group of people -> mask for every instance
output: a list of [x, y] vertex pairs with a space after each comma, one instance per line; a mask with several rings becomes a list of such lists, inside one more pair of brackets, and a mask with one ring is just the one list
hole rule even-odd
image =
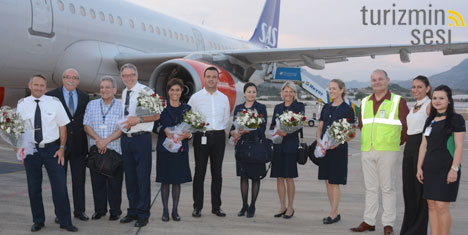
[[[123, 167], [110, 177], [91, 171], [94, 206], [94, 213], [91, 218], [97, 220], [109, 213], [109, 220], [117, 220], [121, 217], [122, 185], [124, 175], [129, 208], [120, 223], [135, 222], [133, 226], [140, 227], [147, 225], [150, 214], [151, 196], [152, 132], [159, 134], [156, 149], [156, 182], [161, 183], [161, 195], [163, 207], [162, 221], [181, 220], [178, 212], [181, 184], [192, 181], [192, 176], [189, 164], [189, 140], [193, 139], [195, 170], [193, 177], [193, 217], [201, 217], [204, 199], [204, 182], [209, 159], [211, 176], [211, 212], [220, 217], [227, 216], [221, 208], [222, 166], [231, 107], [227, 96], [218, 90], [219, 70], [215, 67], [208, 67], [204, 72], [204, 88], [193, 95], [187, 104], [180, 102], [184, 84], [180, 78], [172, 78], [167, 83], [167, 106], [162, 113], [149, 116], [134, 116], [140, 90], [152, 91], [148, 87], [138, 82], [138, 70], [133, 64], [124, 64], [120, 70], [120, 76], [125, 86], [121, 100], [115, 98], [117, 86], [113, 76], [102, 76], [100, 83], [100, 98], [90, 101], [88, 95], [78, 89], [79, 75], [75, 69], [67, 69], [62, 76], [63, 86], [46, 93], [46, 78], [41, 75], [32, 76], [28, 85], [32, 95], [18, 102], [17, 110], [25, 121], [30, 121], [33, 126], [37, 152], [25, 159], [29, 195], [33, 219], [32, 232], [39, 231], [44, 225], [45, 219], [41, 190], [43, 164], [50, 178], [56, 217], [55, 222], [68, 231], [79, 231], [71, 222], [71, 212], [66, 183], [66, 172], [69, 161], [73, 186], [74, 216], [86, 222], [84, 190], [86, 155], [92, 145], [102, 154], [111, 149], [123, 157]], [[384, 234], [393, 234], [396, 217], [396, 193], [395, 182], [400, 148], [406, 141], [403, 160], [403, 188], [405, 203], [405, 214], [401, 234], [426, 234], [428, 216], [433, 234], [449, 234], [450, 226], [449, 203], [456, 200], [459, 182], [465, 127], [463, 116], [455, 113], [450, 88], [441, 85], [432, 92], [427, 77], [419, 76], [414, 79], [412, 89], [416, 104], [409, 111], [406, 100], [388, 90], [390, 79], [384, 70], [376, 70], [370, 75], [373, 94], [363, 99], [358, 119], [361, 132], [361, 157], [365, 189], [365, 206], [363, 222], [351, 230], [357, 232], [374, 231], [378, 209], [379, 189], [382, 193]], [[277, 179], [277, 189], [280, 205], [274, 217], [288, 219], [294, 216], [295, 177], [298, 177], [297, 158], [300, 134], [304, 131], [300, 129], [292, 133], [276, 130], [283, 139], [280, 144], [274, 144], [270, 177]], [[340, 199], [340, 185], [346, 185], [348, 165], [348, 140], [344, 143], [331, 146], [319, 166], [318, 179], [324, 180], [331, 208], [329, 215], [323, 219], [323, 224], [333, 224], [341, 219], [338, 207]], [[254, 217], [261, 179], [268, 173], [265, 164], [236, 161], [236, 172], [240, 179], [242, 206], [237, 216]], [[345, 118], [352, 123], [356, 121], [353, 109], [345, 102], [346, 88], [343, 81], [335, 79], [330, 82], [329, 91], [332, 102], [322, 108], [316, 138], [319, 145], [328, 127], [335, 121]], [[282, 103], [275, 106], [269, 130], [275, 129], [277, 116], [286, 111], [305, 113], [305, 105], [297, 100], [297, 88], [293, 82], [285, 82], [281, 89]], [[181, 123], [185, 113], [192, 109], [201, 113], [209, 124], [205, 131], [174, 134], [171, 128]], [[234, 107], [234, 115], [246, 109], [255, 110], [264, 117], [268, 117], [266, 106], [256, 101], [257, 86], [249, 82], [244, 85], [245, 102]], [[255, 131], [238, 130], [232, 125], [228, 134], [238, 140], [265, 138], [267, 122], [263, 122]], [[162, 144], [166, 138], [177, 138], [183, 145], [177, 153], [169, 152]], [[172, 188], [172, 211], [169, 215], [169, 198]], [[251, 183], [251, 200], [248, 204], [249, 179]]]

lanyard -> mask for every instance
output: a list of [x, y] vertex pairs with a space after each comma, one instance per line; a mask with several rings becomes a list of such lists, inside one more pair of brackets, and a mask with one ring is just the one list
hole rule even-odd
[[103, 124], [105, 123], [105, 119], [109, 112], [112, 108], [115, 102], [115, 100], [114, 98], [111, 104], [105, 113], [104, 114], [103, 106], [104, 105], [102, 105], [104, 101], [102, 100], [101, 99], [100, 105], [101, 113], [103, 120]]

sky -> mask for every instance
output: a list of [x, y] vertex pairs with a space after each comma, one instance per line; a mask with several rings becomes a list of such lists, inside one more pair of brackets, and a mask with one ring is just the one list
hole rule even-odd
[[[313, 47], [354, 46], [400, 44], [410, 44], [414, 38], [411, 34], [412, 30], [417, 29], [421, 31], [428, 29], [433, 31], [444, 30], [444, 36], [447, 41], [448, 30], [451, 30], [451, 42], [468, 42], [468, 1], [456, 0], [416, 0], [412, 1], [396, 0], [392, 1], [380, 0], [283, 0], [281, 4], [278, 43], [279, 48]], [[261, 13], [265, 0], [129, 0], [138, 4], [190, 22], [196, 24], [200, 24], [235, 37], [247, 40], [251, 37]], [[411, 63], [400, 63], [399, 55], [383, 56], [372, 59], [368, 57], [362, 58], [351, 58], [346, 62], [327, 64], [325, 70], [315, 70], [311, 72], [329, 79], [339, 78], [345, 81], [355, 80], [368, 81], [372, 71], [377, 68], [385, 69], [392, 80], [407, 80], [421, 74], [428, 76], [443, 72], [458, 64], [464, 59], [468, 58], [468, 54], [462, 55], [443, 56], [441, 52], [411, 54]], [[400, 9], [404, 10], [415, 9], [423, 9], [427, 12], [441, 9], [445, 10], [446, 25], [429, 26], [419, 25], [388, 25], [392, 21], [392, 10], [396, 10], [397, 22], [401, 16]], [[383, 10], [387, 9], [391, 11], [387, 16], [388, 24], [384, 25], [370, 25], [370, 12], [371, 8], [376, 16], [379, 9], [383, 16]], [[448, 19], [447, 10], [453, 10], [461, 14], [466, 23], [466, 27], [452, 27], [446, 26], [452, 21]], [[368, 9], [366, 20], [369, 25], [363, 25], [363, 14], [362, 10], [364, 6]], [[407, 13], [403, 19], [408, 22]]]

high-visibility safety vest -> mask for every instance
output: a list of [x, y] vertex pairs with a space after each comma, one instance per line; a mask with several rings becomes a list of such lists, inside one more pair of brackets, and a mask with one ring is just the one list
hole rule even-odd
[[361, 151], [370, 151], [372, 146], [376, 151], [400, 151], [400, 141], [402, 124], [398, 117], [399, 102], [402, 96], [391, 93], [391, 97], [390, 100], [386, 99], [381, 103], [375, 116], [374, 114], [373, 101], [369, 99], [372, 96], [368, 96], [363, 99], [361, 105], [361, 118], [362, 122], [361, 137]]

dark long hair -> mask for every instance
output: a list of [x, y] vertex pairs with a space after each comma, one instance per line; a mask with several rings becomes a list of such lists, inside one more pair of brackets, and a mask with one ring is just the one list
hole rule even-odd
[[[451, 124], [451, 120], [455, 113], [454, 106], [454, 104], [452, 96], [452, 92], [450, 88], [448, 86], [444, 85], [440, 85], [434, 89], [434, 93], [436, 91], [444, 91], [446, 94], [448, 98], [449, 103], [446, 111], [447, 113], [445, 124], [445, 128], [447, 135], [448, 133], [449, 136], [452, 131]], [[429, 126], [436, 116], [437, 112], [437, 110], [431, 105], [430, 113], [429, 116], [426, 121], [425, 126], [425, 127]]]
[[420, 75], [416, 77], [413, 80], [413, 81], [418, 80], [424, 83], [426, 87], [430, 87], [430, 90], [425, 94], [430, 98], [432, 98], [432, 86], [431, 88], [430, 83], [427, 77], [422, 75]]

